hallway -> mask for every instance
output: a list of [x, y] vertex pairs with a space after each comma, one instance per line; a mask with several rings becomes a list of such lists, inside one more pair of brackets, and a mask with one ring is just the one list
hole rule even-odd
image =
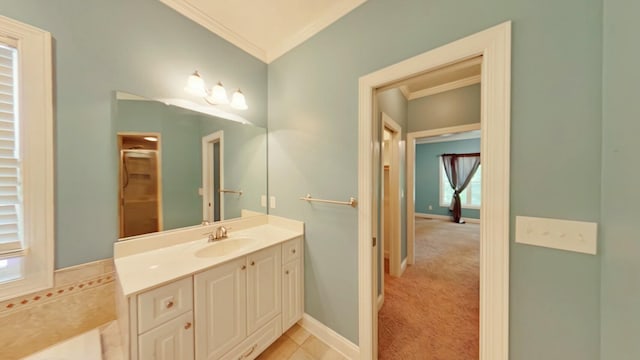
[[438, 220], [416, 218], [416, 264], [409, 266], [401, 278], [395, 278], [385, 274], [385, 302], [379, 313], [379, 359], [410, 359], [465, 360], [478, 359], [479, 329], [479, 225], [466, 223], [462, 225]]

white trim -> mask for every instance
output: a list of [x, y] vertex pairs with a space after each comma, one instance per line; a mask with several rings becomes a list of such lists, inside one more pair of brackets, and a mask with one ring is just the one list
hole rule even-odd
[[345, 0], [338, 2], [334, 6], [323, 13], [312, 22], [299, 31], [288, 36], [278, 43], [268, 48], [264, 48], [251, 41], [207, 14], [196, 6], [185, 0], [160, 0], [161, 2], [188, 18], [265, 63], [270, 63], [318, 33], [368, 0]]
[[209, 30], [222, 38], [260, 60], [267, 63], [267, 54], [266, 50], [253, 43], [206, 14], [195, 6], [184, 0], [158, 0], [186, 17]]
[[441, 85], [436, 86], [410, 93], [408, 100], [413, 100], [424, 97], [433, 95], [444, 92], [449, 91], [468, 86], [480, 83], [481, 81], [481, 75], [475, 75], [470, 77], [469, 77]]
[[[415, 217], [420, 218], [439, 220], [447, 221], [451, 221], [451, 216], [442, 215], [438, 214], [420, 213], [415, 213]], [[463, 216], [464, 221], [468, 223], [479, 224], [481, 223], [480, 219], [470, 218], [464, 218]]]
[[437, 129], [420, 131], [407, 133], [407, 199], [406, 203], [407, 207], [407, 258], [410, 265], [415, 264], [415, 252], [414, 250], [415, 240], [415, 154], [417, 139], [440, 136], [446, 134], [455, 134], [481, 130], [481, 123], [470, 124]]
[[480, 139], [480, 125], [478, 122], [478, 130], [474, 131], [466, 132], [463, 133], [447, 134], [451, 136], [444, 136], [424, 138], [420, 138], [416, 139], [416, 144], [420, 145], [423, 144], [439, 143], [444, 142], [450, 142], [466, 140], [475, 139]]
[[[374, 145], [372, 137], [373, 97], [375, 89], [434, 69], [478, 56], [483, 55], [481, 88], [483, 94], [481, 104], [482, 141], [481, 146], [482, 161], [487, 171], [483, 172], [482, 189], [485, 200], [482, 205], [481, 238], [493, 241], [481, 241], [480, 296], [480, 360], [508, 360], [509, 290], [509, 177], [510, 131], [510, 95], [511, 21], [501, 24], [359, 78], [359, 133], [358, 190], [360, 205], [358, 209], [359, 327], [359, 340], [361, 359], [375, 359], [376, 350], [373, 346], [377, 320], [372, 293], [373, 284], [371, 239], [372, 199], [372, 156]], [[407, 146], [416, 146], [414, 142]]]
[[378, 313], [382, 307], [384, 303], [384, 292], [380, 294], [379, 293], [377, 300], [377, 307]]
[[310, 333], [340, 353], [348, 359], [361, 359], [359, 349], [356, 345], [333, 330], [306, 313], [304, 313], [302, 319], [297, 323]]
[[[213, 185], [213, 180], [209, 176], [212, 172], [212, 168], [213, 161], [212, 157], [214, 144], [219, 142], [219, 168], [220, 166], [219, 177], [220, 189], [224, 189], [224, 131], [221, 130], [202, 137], [202, 183], [203, 195], [202, 193], [203, 220], [214, 221], [215, 213], [210, 212], [208, 204], [210, 203], [214, 204], [215, 195]], [[220, 213], [220, 221], [225, 219], [224, 214], [224, 193], [219, 193], [220, 205], [219, 203]]]
[[285, 38], [277, 44], [269, 48], [265, 49], [266, 55], [266, 64], [270, 63], [294, 48], [312, 37], [368, 0], [343, 0], [338, 2], [330, 9], [317, 18], [311, 23], [299, 31]]
[[0, 284], [0, 301], [47, 288], [53, 287], [54, 253], [54, 154], [52, 62], [51, 37], [50, 33], [0, 15], [0, 32], [2, 36], [14, 39], [18, 43], [19, 111], [22, 123], [30, 125], [21, 128], [20, 135], [22, 167], [23, 174], [29, 174], [23, 178], [23, 217], [25, 246], [28, 254], [23, 257], [25, 264], [25, 271], [23, 279]]
[[404, 86], [400, 86], [399, 88], [401, 92], [405, 98], [405, 99], [409, 100], [409, 98], [411, 94], [407, 85], [402, 85]]
[[[391, 214], [384, 214], [385, 217], [390, 216], [390, 222], [391, 228], [389, 232], [391, 239], [385, 239], [382, 243], [389, 240], [389, 272], [391, 276], [401, 276], [401, 234], [401, 185], [400, 181], [401, 177], [400, 170], [401, 161], [400, 150], [402, 135], [402, 127], [390, 117], [386, 113], [382, 112], [382, 125], [381, 131], [383, 132], [385, 128], [390, 129], [392, 134], [392, 138], [390, 142], [390, 155], [389, 192], [389, 210]], [[381, 235], [384, 238], [384, 228]], [[384, 270], [380, 273], [384, 274]], [[384, 278], [381, 282], [384, 283]], [[384, 286], [382, 290], [384, 293]]]
[[406, 270], [407, 266], [407, 258], [404, 258], [401, 264], [400, 275], [398, 276], [402, 276]]

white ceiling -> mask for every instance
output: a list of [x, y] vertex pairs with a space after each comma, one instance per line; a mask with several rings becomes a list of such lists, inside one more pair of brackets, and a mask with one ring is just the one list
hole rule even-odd
[[163, 3], [266, 63], [270, 62], [297, 46], [354, 9], [368, 0], [207, 0], [159, 0]]

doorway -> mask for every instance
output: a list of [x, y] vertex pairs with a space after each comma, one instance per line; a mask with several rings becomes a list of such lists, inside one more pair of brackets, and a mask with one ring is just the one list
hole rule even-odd
[[203, 186], [202, 190], [203, 202], [203, 221], [214, 222], [219, 221], [224, 219], [224, 198], [221, 191], [224, 187], [224, 134], [222, 130], [210, 134], [202, 138], [202, 182]]
[[119, 223], [120, 227], [119, 234], [120, 238], [161, 231], [163, 230], [162, 217], [162, 190], [160, 152], [160, 133], [118, 133], [117, 137], [119, 153]]
[[382, 111], [381, 116], [381, 132], [382, 136], [380, 156], [380, 168], [383, 175], [380, 178], [381, 193], [380, 206], [379, 245], [376, 252], [374, 268], [377, 273], [377, 309], [381, 308], [384, 302], [384, 274], [388, 273], [396, 277], [401, 276], [407, 263], [402, 264], [401, 257], [401, 189], [400, 184], [402, 180], [401, 175], [401, 165], [403, 158], [404, 148], [402, 138], [402, 127], [387, 114]]
[[[470, 159], [465, 156], [480, 152], [479, 130], [457, 133], [456, 129], [480, 128], [480, 123], [434, 130], [408, 133], [407, 137], [415, 146], [407, 146], [408, 158], [415, 159], [407, 162], [407, 169], [415, 180], [407, 187], [408, 207], [416, 210], [410, 237], [412, 263], [400, 278], [386, 276], [385, 281], [385, 302], [378, 314], [378, 359], [392, 359], [411, 358], [418, 354], [426, 358], [443, 359], [478, 359], [479, 343], [479, 270], [480, 244], [479, 211], [476, 207], [481, 201], [481, 174], [478, 167], [462, 177], [473, 178], [460, 194], [464, 222], [454, 222], [449, 210], [453, 194], [442, 160], [452, 154]], [[461, 95], [471, 92], [476, 98], [480, 98], [479, 83], [433, 95], [414, 101], [429, 104], [432, 108], [413, 117], [435, 120], [430, 114], [436, 112], [450, 118], [455, 118], [458, 112], [467, 109], [477, 112], [476, 117], [480, 117], [479, 103], [475, 101], [461, 102], [467, 98]], [[456, 104], [447, 112], [439, 112], [439, 102], [443, 105]], [[433, 134], [427, 137], [415, 136], [420, 133]]]
[[510, 98], [510, 43], [511, 23], [507, 22], [502, 24], [430, 51], [360, 78], [359, 135], [359, 196], [361, 200], [358, 212], [359, 294], [359, 341], [361, 358], [377, 359], [377, 311], [375, 289], [375, 277], [372, 266], [375, 255], [375, 241], [372, 242], [373, 195], [373, 158], [376, 140], [373, 124], [375, 110], [374, 97], [376, 90], [398, 81], [478, 56], [483, 56], [482, 70], [481, 131], [483, 141], [481, 145], [482, 160], [487, 169], [483, 173], [482, 193], [486, 199], [482, 205], [482, 217], [480, 227], [480, 238], [492, 239], [491, 243], [481, 240], [480, 276], [480, 341], [479, 358], [483, 360], [508, 360], [508, 258], [509, 236], [509, 146]]

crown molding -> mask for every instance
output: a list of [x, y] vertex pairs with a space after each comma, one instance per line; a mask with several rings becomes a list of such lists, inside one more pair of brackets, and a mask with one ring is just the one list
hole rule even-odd
[[158, 0], [186, 17], [200, 25], [253, 56], [266, 63], [267, 63], [267, 54], [265, 50], [240, 35], [209, 16], [196, 7], [183, 0]]
[[285, 38], [280, 42], [269, 48], [264, 48], [257, 45], [208, 15], [198, 8], [190, 3], [186, 0], [158, 0], [186, 17], [200, 25], [253, 56], [268, 64], [289, 51], [307, 40], [368, 0], [343, 0], [325, 12], [317, 19], [299, 31]]
[[367, 1], [368, 0], [343, 0], [324, 13], [313, 22], [308, 25], [301, 30], [285, 38], [281, 42], [269, 49], [267, 49], [267, 63], [269, 63], [301, 44], [315, 35], [336, 21]]
[[409, 100], [411, 95], [410, 89], [409, 91], [407, 84], [399, 87], [399, 88], [406, 100]]
[[478, 75], [458, 80], [441, 85], [436, 86], [410, 93], [408, 100], [413, 100], [424, 97], [460, 88], [476, 84], [481, 82], [481, 75]]

